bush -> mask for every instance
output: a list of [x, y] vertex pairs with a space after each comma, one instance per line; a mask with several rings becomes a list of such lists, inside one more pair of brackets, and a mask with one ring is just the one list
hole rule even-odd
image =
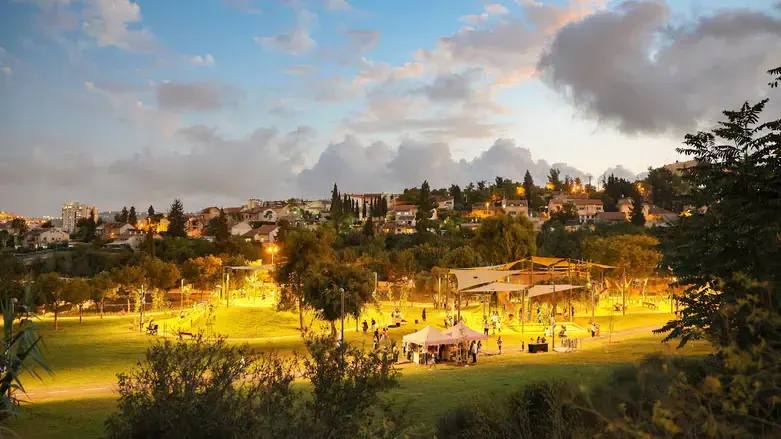
[[[397, 372], [393, 369], [391, 360], [376, 352], [367, 353], [348, 344], [337, 346], [326, 336], [309, 336], [305, 339], [308, 355], [302, 358], [282, 359], [274, 355], [254, 355], [247, 346], [229, 345], [222, 337], [211, 343], [199, 335], [192, 343], [164, 341], [150, 348], [144, 360], [132, 373], [119, 375], [119, 412], [106, 421], [108, 438], [259, 438], [391, 438], [402, 437], [406, 429], [400, 415], [379, 399], [379, 392], [396, 385]], [[292, 383], [296, 376], [308, 377], [313, 387], [311, 396], [293, 390]]]

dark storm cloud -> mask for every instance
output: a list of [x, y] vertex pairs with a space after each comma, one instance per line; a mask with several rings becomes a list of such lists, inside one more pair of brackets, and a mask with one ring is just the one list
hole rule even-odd
[[573, 103], [591, 117], [616, 126], [625, 133], [679, 133], [695, 129], [700, 122], [710, 122], [724, 109], [737, 107], [746, 99], [758, 99], [765, 95], [766, 71], [779, 63], [777, 54], [781, 52], [781, 20], [774, 14], [748, 10], [722, 10], [683, 24], [671, 19], [671, 9], [663, 2], [651, 1], [626, 2], [612, 10], [599, 12], [564, 27], [557, 33], [551, 45], [541, 57], [537, 69], [546, 83], [571, 99]]

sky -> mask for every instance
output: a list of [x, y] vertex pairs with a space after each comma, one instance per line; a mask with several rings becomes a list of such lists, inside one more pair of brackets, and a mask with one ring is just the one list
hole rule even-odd
[[[0, 0], [0, 209], [28, 216], [57, 215], [65, 200], [93, 204], [103, 211], [129, 206], [165, 208], [178, 197], [190, 212], [210, 205], [237, 206], [249, 199], [326, 198], [335, 182], [343, 192], [399, 191], [428, 180], [434, 188], [502, 177], [520, 180], [528, 169], [539, 185], [553, 166], [565, 175], [597, 180], [606, 173], [633, 179], [649, 168], [684, 159], [675, 152], [686, 134], [713, 126], [722, 111], [769, 95], [767, 70], [781, 64], [781, 4], [776, 0], [503, 0], [198, 0]], [[772, 100], [769, 113], [781, 114]]]

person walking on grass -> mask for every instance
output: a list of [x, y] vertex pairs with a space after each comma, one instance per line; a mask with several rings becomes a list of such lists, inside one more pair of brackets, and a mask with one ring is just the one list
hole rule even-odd
[[502, 353], [502, 346], [503, 342], [501, 334], [497, 339], [497, 344], [500, 356]]
[[477, 346], [474, 340], [471, 344], [469, 350], [472, 357], [472, 362], [473, 364], [476, 363], [477, 359]]
[[484, 316], [483, 323], [484, 335], [488, 336], [489, 334], [489, 325], [488, 321]]
[[426, 310], [426, 308], [423, 308], [421, 317], [423, 322], [426, 322], [427, 315]]
[[365, 336], [366, 334], [368, 329], [368, 325], [366, 320], [365, 319], [362, 323], [362, 329]]

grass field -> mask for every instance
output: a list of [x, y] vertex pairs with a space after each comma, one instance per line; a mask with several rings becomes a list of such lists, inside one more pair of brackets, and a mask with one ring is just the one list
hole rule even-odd
[[[387, 395], [414, 416], [414, 420], [430, 427], [441, 414], [459, 404], [484, 397], [494, 398], [513, 391], [525, 383], [546, 378], [572, 379], [584, 385], [603, 378], [616, 366], [637, 361], [650, 352], [677, 353], [671, 346], [660, 343], [661, 337], [644, 333], [633, 336], [617, 337], [617, 342], [609, 345], [603, 342], [586, 343], [582, 352], [563, 354], [554, 353], [538, 355], [516, 353], [482, 356], [477, 366], [465, 368], [441, 366], [434, 370], [410, 365], [402, 366], [401, 386]], [[23, 383], [31, 391], [41, 388], [116, 383], [116, 373], [130, 370], [143, 355], [147, 347], [160, 338], [131, 331], [132, 317], [103, 319], [86, 319], [82, 325], [75, 319], [62, 319], [59, 331], [54, 333], [50, 319], [39, 323], [46, 341], [46, 357], [55, 374], [41, 382], [28, 378]], [[86, 438], [99, 437], [104, 419], [115, 407], [114, 396], [103, 395], [64, 400], [40, 400], [24, 407], [22, 416], [12, 424], [12, 429], [26, 438]], [[257, 350], [276, 350], [286, 353], [303, 350], [303, 343], [297, 331], [298, 317], [296, 313], [277, 313], [266, 307], [234, 306], [228, 309], [220, 308], [216, 311], [215, 332], [246, 340]], [[634, 312], [627, 316], [613, 315], [615, 330], [663, 324], [671, 315], [662, 312], [650, 313]], [[394, 340], [423, 327], [423, 321], [413, 324], [423, 308], [407, 309], [409, 324], [389, 331]], [[506, 350], [511, 350], [536, 332], [521, 334], [509, 325], [502, 334]], [[347, 320], [346, 340], [367, 346], [371, 346], [371, 336], [355, 331], [355, 320]], [[483, 310], [477, 305], [463, 311], [469, 325], [479, 330]], [[379, 311], [373, 310], [367, 319], [376, 318], [380, 324], [390, 322], [389, 315], [394, 307], [385, 304]], [[679, 353], [686, 355], [699, 355], [709, 352], [707, 345], [694, 343]], [[441, 328], [444, 311], [427, 308], [428, 322]], [[602, 316], [598, 318], [605, 336], [608, 316]], [[495, 335], [485, 345], [489, 353], [494, 351]], [[575, 323], [587, 325], [587, 317], [575, 318]], [[322, 323], [315, 320], [312, 326], [316, 329], [325, 328]], [[306, 321], [311, 322], [313, 317], [309, 314]], [[587, 338], [584, 333], [574, 335]]]

